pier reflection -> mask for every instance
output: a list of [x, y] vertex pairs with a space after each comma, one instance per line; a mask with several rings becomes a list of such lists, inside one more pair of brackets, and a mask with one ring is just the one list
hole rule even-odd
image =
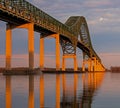
[[28, 108], [34, 108], [34, 77], [35, 76], [31, 75], [29, 77], [29, 101]]
[[93, 102], [93, 97], [94, 97], [97, 90], [100, 86], [102, 83], [102, 81], [104, 77], [104, 73], [98, 72], [94, 73], [90, 73], [85, 75], [83, 75], [83, 95], [81, 99], [82, 99], [81, 102], [81, 108], [91, 108], [92, 100]]
[[56, 75], [56, 108], [60, 108], [60, 75]]
[[6, 76], [6, 108], [12, 108], [12, 99], [11, 86], [11, 76]]
[[87, 73], [82, 75], [83, 88], [82, 93], [83, 94], [79, 93], [81, 91], [77, 90], [77, 89], [79, 85], [78, 84], [78, 75], [76, 74], [74, 74], [74, 82], [73, 87], [69, 88], [71, 89], [65, 89], [67, 88], [66, 79], [65, 75], [63, 75], [63, 96], [61, 100], [61, 108], [91, 108], [91, 106], [93, 98], [95, 95], [96, 90], [100, 87], [101, 84], [103, 79], [104, 73], [96, 72], [98, 73]]
[[62, 108], [77, 108], [78, 105], [77, 100], [77, 93], [78, 79], [78, 74], [74, 74], [73, 79], [73, 81], [70, 81], [74, 84], [69, 84], [69, 86], [68, 88], [67, 82], [67, 78], [65, 74], [63, 74], [62, 77], [62, 82], [63, 86], [62, 84], [63, 88], [63, 93], [60, 105], [61, 107]]
[[43, 108], [44, 108], [44, 77], [43, 73], [40, 77], [40, 107]]
[[[6, 108], [12, 108], [12, 81], [11, 83], [12, 76], [6, 76], [6, 100], [5, 98], [6, 102]], [[31, 75], [29, 77], [29, 90], [28, 103], [28, 108], [34, 108], [34, 77], [35, 76]]]
[[[55, 91], [54, 95], [51, 98], [51, 100], [54, 100], [55, 97], [54, 107], [57, 108], [91, 108], [92, 100], [93, 102], [93, 97], [94, 97], [97, 90], [100, 86], [102, 82], [104, 75], [105, 74], [101, 72], [97, 72], [95, 73], [87, 73], [79, 75], [80, 74], [72, 74], [69, 78], [68, 76], [70, 75], [66, 74], [58, 74], [54, 75], [55, 85], [54, 84], [55, 90], [51, 91], [53, 92]], [[47, 89], [46, 91], [50, 92], [49, 91], [49, 88], [46, 88], [48, 86], [44, 85], [47, 84], [49, 85], [49, 79], [50, 79], [50, 81], [53, 77], [51, 74], [51, 77], [52, 78], [47, 79], [46, 77], [45, 79], [45, 74], [41, 74], [39, 78], [39, 84], [37, 89], [39, 89], [39, 95], [36, 96], [38, 96], [40, 100], [38, 101], [37, 106], [40, 106], [40, 108], [44, 108], [44, 107], [48, 106], [46, 100], [45, 88], [46, 89]], [[35, 85], [34, 87], [35, 80], [34, 75], [31, 75], [27, 77], [29, 80], [28, 88], [29, 86], [28, 93], [28, 108], [34, 108], [36, 103], [35, 100], [35, 95], [34, 97], [35, 91], [34, 93]], [[6, 108], [12, 108], [12, 84], [11, 82], [12, 76], [6, 76]], [[80, 83], [81, 81], [81, 85]], [[46, 83], [45, 82], [46, 80]], [[79, 90], [80, 89], [82, 90]], [[48, 102], [48, 99], [47, 100]]]

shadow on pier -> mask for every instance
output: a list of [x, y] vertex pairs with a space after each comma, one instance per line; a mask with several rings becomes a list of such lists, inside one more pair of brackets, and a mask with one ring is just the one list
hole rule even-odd
[[41, 72], [40, 68], [36, 68], [32, 69], [21, 67], [23, 68], [12, 68], [8, 70], [5, 68], [0, 68], [0, 73], [2, 73], [4, 75], [29, 75], [40, 74]]
[[54, 68], [46, 68], [42, 69], [38, 68], [30, 69], [26, 67], [19, 67], [21, 68], [15, 67], [17, 68], [12, 68], [8, 70], [5, 68], [0, 68], [0, 73], [4, 75], [32, 75], [44, 73], [49, 74], [57, 74], [70, 73], [68, 74], [79, 73], [77, 74], [81, 73], [85, 73], [86, 71], [83, 72], [80, 68], [78, 71], [76, 71], [72, 70], [74, 69], [69, 69], [69, 68], [64, 71], [62, 69], [58, 70], [57, 70]]

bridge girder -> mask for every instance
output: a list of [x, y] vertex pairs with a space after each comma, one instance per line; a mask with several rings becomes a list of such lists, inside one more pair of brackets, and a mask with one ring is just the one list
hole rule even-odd
[[[57, 20], [41, 10], [25, 0], [0, 0], [0, 19], [9, 23], [12, 23], [18, 26], [19, 25], [32, 22], [34, 25], [34, 30], [38, 32], [46, 35], [46, 34], [48, 35], [56, 33], [60, 34], [60, 42], [62, 46], [63, 52], [64, 54], [68, 53], [68, 54], [72, 53], [76, 54], [76, 47], [80, 48], [83, 52], [86, 58], [87, 55], [89, 58], [96, 57], [99, 62], [101, 63], [101, 61], [99, 57], [94, 50], [91, 43], [90, 36], [87, 23], [84, 17], [82, 16], [73, 16], [68, 19], [65, 24], [63, 24]], [[78, 39], [79, 37], [80, 35], [80, 40]]]
[[[83, 16], [72, 16], [70, 17], [69, 17], [65, 24], [66, 25], [76, 33], [75, 38], [76, 36], [76, 39], [72, 39], [71, 41], [74, 45], [75, 46], [81, 49], [82, 49], [83, 53], [83, 56], [89, 58], [96, 57], [99, 61], [100, 63], [101, 61], [100, 59], [94, 50], [92, 46], [91, 39], [90, 40], [90, 35], [88, 27], [86, 20]], [[79, 37], [80, 35], [80, 39], [79, 41]]]

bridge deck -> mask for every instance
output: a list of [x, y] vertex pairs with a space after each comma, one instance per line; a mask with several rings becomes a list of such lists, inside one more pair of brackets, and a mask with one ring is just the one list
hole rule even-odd
[[[63, 38], [71, 41], [77, 41], [77, 46], [89, 55], [90, 55], [90, 49], [77, 39], [77, 34], [74, 29], [72, 29], [68, 26], [64, 24], [63, 24], [57, 20], [41, 10], [25, 0], [11, 0], [7, 1], [3, 0], [0, 0], [0, 20], [1, 20], [18, 25], [28, 23], [34, 23], [34, 30], [40, 33], [46, 34], [48, 35], [53, 33], [57, 33], [60, 34], [61, 37], [59, 38]], [[94, 56], [100, 61], [101, 61], [100, 59], [93, 49], [92, 50], [93, 56]]]

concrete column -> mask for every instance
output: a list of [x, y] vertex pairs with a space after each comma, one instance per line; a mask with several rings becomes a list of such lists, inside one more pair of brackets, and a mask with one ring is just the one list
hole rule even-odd
[[94, 58], [94, 71], [96, 71], [96, 58]]
[[83, 60], [82, 66], [82, 70], [84, 73], [85, 69], [85, 60]]
[[6, 108], [12, 108], [12, 100], [11, 87], [11, 77], [10, 76], [6, 76]]
[[59, 34], [53, 34], [48, 36], [51, 38], [52, 37], [56, 39], [56, 43], [55, 41], [56, 47], [56, 70], [60, 70], [60, 39]]
[[40, 75], [40, 107], [43, 108], [44, 106], [44, 76], [42, 75]]
[[91, 71], [93, 71], [93, 60], [91, 58]]
[[98, 64], [98, 60], [96, 60], [96, 71], [98, 71], [99, 65]]
[[27, 25], [29, 26], [28, 30], [28, 40], [29, 54], [29, 69], [33, 69], [34, 67], [34, 25], [35, 24], [31, 23]]
[[89, 64], [88, 67], [89, 65], [89, 71], [93, 71], [93, 60], [91, 58], [88, 60]]
[[89, 58], [88, 63], [88, 71], [91, 71], [91, 60]]
[[101, 71], [101, 65], [98, 61], [98, 71]]
[[98, 60], [97, 59], [98, 67], [98, 71], [100, 71], [100, 64]]
[[34, 108], [34, 76], [30, 75], [29, 78], [29, 105], [28, 103], [29, 107], [27, 108]]
[[40, 38], [40, 69], [43, 69], [44, 67], [44, 38]]
[[78, 70], [77, 61], [76, 55], [74, 55], [74, 71], [77, 71]]
[[65, 59], [68, 58], [73, 58], [74, 62], [74, 71], [77, 71], [78, 69], [77, 65], [77, 61], [76, 54], [65, 54], [67, 55], [63, 55], [62, 64], [62, 69], [64, 72], [65, 68]]
[[90, 59], [90, 71], [92, 71], [92, 59]]
[[7, 70], [11, 69], [11, 62], [12, 48], [12, 34], [10, 24], [5, 25], [7, 26], [6, 29], [6, 68]]
[[60, 43], [59, 35], [60, 34], [55, 34], [56, 42], [56, 70], [60, 70], [60, 44], [59, 41]]
[[63, 55], [62, 60], [62, 71], [65, 71], [65, 59]]

